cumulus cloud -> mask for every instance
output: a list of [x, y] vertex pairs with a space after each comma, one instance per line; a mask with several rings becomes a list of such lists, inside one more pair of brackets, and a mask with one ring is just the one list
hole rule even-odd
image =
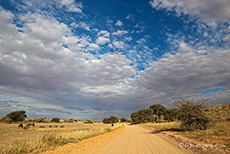
[[110, 39], [106, 37], [101, 36], [97, 38], [96, 43], [100, 45], [103, 45], [110, 42]]
[[97, 35], [97, 36], [101, 36], [108, 37], [110, 36], [110, 33], [106, 30], [102, 30], [98, 32]]
[[168, 11], [175, 11], [179, 17], [182, 14], [188, 15], [199, 18], [202, 21], [210, 25], [214, 26], [219, 23], [222, 22], [228, 22], [230, 19], [230, 4], [228, 0], [201, 0], [203, 1], [197, 0], [192, 0], [194, 1], [188, 0], [151, 0], [150, 3], [152, 7], [159, 10], [160, 9], [165, 9]]
[[75, 0], [58, 0], [61, 5], [66, 7], [67, 9], [67, 11], [71, 12], [82, 13], [82, 11], [83, 7], [82, 2], [80, 2], [76, 3]]
[[[228, 60], [230, 57], [229, 50], [217, 49], [213, 52], [206, 53], [205, 55], [201, 54], [197, 54], [197, 52], [188, 52], [190, 49], [186, 43], [182, 42], [181, 43], [177, 53], [173, 54], [165, 54], [164, 58], [157, 61], [151, 63], [150, 67], [140, 73], [131, 83], [132, 84], [138, 87], [142, 87], [157, 93], [160, 93], [168, 99], [172, 101], [181, 97], [189, 98], [200, 97], [200, 93], [206, 89], [217, 87], [227, 89], [229, 89], [230, 87], [229, 81], [230, 71], [229, 67], [230, 63]], [[160, 101], [165, 100], [162, 97]]]
[[124, 43], [121, 41], [115, 41], [114, 40], [113, 45], [117, 48], [123, 49], [124, 47]]
[[124, 30], [118, 30], [118, 31], [111, 33], [114, 35], [120, 36], [124, 35], [128, 33], [128, 31]]
[[120, 20], [116, 20], [118, 21], [114, 24], [117, 26], [121, 27], [123, 24]]
[[68, 34], [69, 30], [67, 25], [63, 23], [58, 22], [56, 19], [50, 18], [52, 19], [46, 18], [45, 18], [39, 14], [36, 14], [28, 13], [25, 15], [20, 17], [21, 22], [23, 22], [23, 28], [20, 29], [29, 35], [34, 37], [38, 39], [42, 39], [45, 41], [51, 42], [52, 41], [56, 41], [60, 38], [66, 34]]
[[[1, 39], [0, 44], [0, 80], [1, 90], [11, 94], [14, 92], [24, 98], [18, 101], [21, 103], [24, 102], [20, 107], [27, 106], [31, 109], [37, 110], [37, 112], [47, 111], [47, 109], [43, 109], [38, 106], [33, 106], [34, 103], [39, 102], [49, 105], [56, 105], [57, 112], [61, 110], [65, 113], [74, 111], [66, 108], [69, 106], [73, 106], [77, 101], [79, 108], [89, 109], [92, 101], [86, 99], [89, 95], [95, 97], [92, 91], [88, 90], [88, 92], [86, 87], [94, 87], [99, 90], [102, 85], [107, 87], [121, 84], [127, 78], [135, 74], [136, 72], [130, 65], [131, 61], [125, 55], [108, 53], [105, 54], [98, 59], [96, 55], [85, 52], [83, 52], [87, 46], [93, 50], [96, 50], [100, 48], [97, 44], [91, 42], [90, 38], [86, 36], [81, 37], [72, 35], [68, 26], [53, 19], [48, 19], [37, 14], [29, 14], [21, 15], [20, 20], [24, 22], [21, 28], [17, 27], [13, 21], [14, 15], [6, 10], [2, 9], [0, 11], [1, 28], [5, 28], [0, 34]], [[34, 98], [32, 102], [27, 102], [25, 98]], [[16, 90], [11, 89], [10, 87], [17, 87]], [[65, 105], [61, 104], [66, 101]], [[80, 102], [86, 102], [83, 104]]]

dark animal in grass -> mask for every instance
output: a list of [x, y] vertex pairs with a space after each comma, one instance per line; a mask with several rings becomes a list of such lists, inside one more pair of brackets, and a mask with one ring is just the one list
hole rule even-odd
[[60, 128], [64, 128], [64, 125], [63, 125], [61, 126], [60, 127]]
[[114, 125], [112, 122], [111, 126], [113, 127]]
[[49, 128], [52, 128], [54, 126], [50, 125]]
[[54, 127], [58, 127], [56, 124]]
[[25, 126], [31, 126], [35, 127], [35, 124], [34, 123], [30, 123]]
[[29, 129], [30, 127], [26, 125], [24, 128], [25, 129]]
[[45, 128], [45, 126], [41, 126], [38, 128]]
[[23, 124], [19, 124], [18, 128], [23, 128]]

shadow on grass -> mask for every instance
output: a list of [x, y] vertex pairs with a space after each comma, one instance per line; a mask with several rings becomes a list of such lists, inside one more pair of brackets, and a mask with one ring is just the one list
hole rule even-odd
[[158, 133], [170, 131], [171, 132], [183, 132], [183, 130], [175, 128], [170, 128], [172, 129], [167, 129], [155, 130], [150, 133], [153, 134], [158, 134]]

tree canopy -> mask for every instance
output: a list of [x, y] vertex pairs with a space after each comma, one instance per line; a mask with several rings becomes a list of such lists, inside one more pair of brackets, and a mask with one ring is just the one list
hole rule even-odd
[[153, 104], [155, 105], [151, 105], [150, 108], [151, 109], [153, 110], [153, 114], [158, 116], [159, 117], [164, 114], [165, 111], [167, 110], [163, 105], [159, 104]]
[[137, 124], [140, 123], [153, 122], [154, 120], [153, 114], [153, 110], [151, 109], [142, 109], [138, 111], [131, 114], [132, 122]]
[[10, 122], [23, 122], [27, 116], [26, 115], [25, 113], [27, 112], [22, 110], [20, 111], [14, 111], [6, 115], [6, 117], [10, 119]]
[[119, 118], [115, 116], [111, 116], [108, 118], [104, 118], [102, 122], [105, 123], [117, 123], [119, 120]]
[[186, 100], [182, 98], [176, 101], [175, 101], [173, 105], [179, 109], [179, 118], [181, 121], [182, 122], [181, 126], [180, 126], [182, 130], [187, 130], [192, 131], [196, 129], [199, 129], [204, 130], [208, 128], [211, 124], [211, 123], [210, 119], [206, 117], [204, 111], [203, 113], [204, 104], [204, 100], [199, 100], [196, 102], [195, 102], [192, 100]]

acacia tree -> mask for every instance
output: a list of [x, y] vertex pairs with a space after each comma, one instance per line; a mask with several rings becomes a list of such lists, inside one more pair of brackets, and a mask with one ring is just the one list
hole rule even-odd
[[53, 118], [52, 117], [51, 122], [54, 122], [59, 123], [60, 122], [60, 118], [55, 118], [57, 117]]
[[9, 118], [10, 122], [23, 122], [27, 116], [26, 115], [25, 113], [27, 112], [22, 110], [20, 111], [14, 111], [6, 115], [7, 118]]
[[167, 110], [163, 105], [159, 104], [153, 104], [155, 105], [151, 105], [150, 108], [151, 109], [153, 110], [153, 114], [158, 116], [159, 117], [164, 114], [165, 111]]
[[132, 123], [136, 123], [136, 124], [140, 123], [153, 122], [154, 120], [153, 114], [153, 110], [151, 109], [142, 109], [138, 111], [131, 114], [132, 122]]
[[204, 111], [203, 113], [204, 103], [205, 103], [204, 100], [199, 100], [196, 102], [195, 102], [192, 100], [186, 100], [182, 98], [181, 98], [173, 103], [173, 105], [179, 109], [179, 119], [180, 119], [182, 123], [180, 127], [181, 127], [182, 130], [187, 130], [192, 131], [196, 129], [204, 130], [211, 126], [211, 122], [209, 118], [206, 117]]
[[119, 118], [115, 116], [111, 116], [108, 118], [104, 118], [102, 122], [105, 123], [117, 123], [119, 120]]
[[177, 109], [167, 109], [164, 113], [164, 120], [169, 121], [174, 121], [179, 120], [179, 110]]

